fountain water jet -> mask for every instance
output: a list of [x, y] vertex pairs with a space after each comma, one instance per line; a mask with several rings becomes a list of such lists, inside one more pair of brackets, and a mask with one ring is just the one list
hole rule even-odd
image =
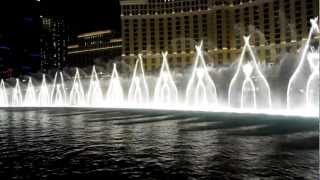
[[[272, 107], [271, 98], [271, 92], [270, 87], [266, 79], [260, 70], [255, 56], [249, 42], [251, 36], [246, 36], [248, 37], [244, 37], [245, 44], [241, 53], [236, 72], [233, 77], [230, 83], [228, 93], [228, 103], [230, 107], [237, 108], [241, 108], [243, 104], [246, 104], [246, 102], [242, 102], [243, 100], [242, 96], [243, 92], [238, 90], [240, 89], [244, 90], [242, 87], [243, 81], [249, 82], [250, 84], [253, 83], [251, 90], [254, 90], [255, 98], [256, 105], [253, 107], [263, 109], [268, 109]], [[244, 61], [247, 50], [249, 56], [246, 60], [251, 64], [252, 69], [249, 77], [245, 74], [246, 72], [240, 70], [243, 66]], [[248, 81], [249, 78], [250, 77], [256, 77], [251, 79], [253, 81]], [[247, 81], [245, 80], [247, 77]]]
[[[67, 95], [65, 87], [64, 80], [62, 72], [56, 73], [54, 79], [53, 88], [51, 92], [51, 105], [54, 106], [63, 106], [67, 105]], [[60, 77], [60, 81], [58, 83], [58, 76]]]
[[164, 53], [162, 53], [163, 62], [161, 67], [159, 76], [156, 83], [154, 95], [154, 101], [153, 103], [158, 106], [170, 106], [174, 105], [178, 103], [178, 91], [174, 81], [173, 80], [170, 70], [167, 60], [168, 51]]
[[310, 53], [309, 51], [307, 58], [309, 63], [310, 68], [312, 71], [311, 75], [309, 77], [307, 82], [306, 93], [306, 101], [308, 109], [319, 110], [319, 66], [320, 47], [319, 46], [317, 50], [312, 49]]
[[186, 91], [186, 102], [185, 100], [186, 105], [197, 106], [201, 106], [205, 107], [209, 105], [217, 106], [218, 104], [217, 92], [216, 87], [214, 82], [211, 78], [208, 72], [205, 61], [203, 55], [202, 48], [203, 42], [202, 40], [199, 46], [195, 46], [196, 50], [196, 56], [191, 77], [188, 83]]
[[106, 101], [108, 106], [112, 105], [115, 106], [119, 106], [123, 104], [124, 102], [124, 95], [123, 90], [119, 77], [117, 70], [116, 64], [113, 64], [113, 69], [106, 96]]
[[140, 54], [138, 55], [138, 59], [136, 62], [132, 79], [128, 94], [128, 103], [130, 103], [132, 105], [145, 105], [149, 103], [149, 90], [145, 77], [143, 64], [142, 55]]
[[[315, 72], [314, 76], [316, 76], [316, 71], [313, 71], [313, 67], [312, 67], [306, 62], [307, 56], [311, 50], [309, 49], [311, 43], [314, 43], [314, 49], [318, 49], [319, 45], [319, 40], [312, 42], [312, 41], [317, 33], [318, 35], [320, 32], [317, 22], [318, 22], [318, 17], [315, 18], [310, 20], [311, 26], [308, 36], [308, 38], [303, 48], [302, 49], [302, 54], [298, 65], [292, 76], [291, 76], [288, 84], [287, 93], [287, 109], [291, 110], [294, 109], [299, 109], [304, 108], [306, 112], [307, 111], [306, 106], [308, 105], [307, 98], [309, 96], [307, 92], [307, 86], [308, 81], [310, 83], [308, 74], [312, 74], [312, 72]], [[314, 97], [318, 99], [319, 99], [319, 95], [318, 97]], [[319, 57], [315, 58], [315, 59], [320, 58]], [[316, 70], [319, 71], [319, 69]]]
[[79, 69], [77, 67], [76, 72], [76, 74], [75, 74], [72, 88], [70, 92], [69, 103], [72, 106], [84, 106], [86, 104], [85, 100], [85, 96], [83, 88], [80, 77]]
[[92, 73], [91, 75], [89, 87], [87, 95], [87, 103], [90, 105], [97, 106], [101, 106], [103, 102], [103, 94], [101, 88], [100, 82], [97, 74], [95, 66], [93, 66]]
[[11, 105], [14, 106], [20, 106], [24, 104], [22, 104], [23, 102], [22, 94], [21, 92], [20, 83], [19, 79], [16, 79], [16, 84], [14, 88], [13, 89], [12, 96], [12, 100]]
[[[243, 71], [245, 75], [245, 79], [242, 85], [241, 92], [241, 108], [251, 108], [256, 109], [256, 89], [254, 84], [251, 78], [250, 77], [252, 73], [253, 69], [253, 68], [250, 63], [247, 64], [243, 66]], [[251, 105], [253, 107], [250, 107], [250, 103]], [[250, 102], [251, 100], [251, 104]]]
[[31, 106], [36, 107], [38, 104], [36, 99], [36, 95], [34, 87], [32, 81], [31, 77], [29, 77], [28, 83], [25, 96], [24, 101], [24, 105], [27, 106]]
[[2, 80], [4, 79], [1, 79], [0, 88], [0, 107], [5, 107], [9, 105], [8, 99], [7, 92], [4, 81]]
[[50, 106], [50, 93], [47, 85], [46, 80], [45, 74], [43, 74], [42, 78], [42, 82], [40, 88], [39, 96], [38, 98], [38, 102], [39, 106]]

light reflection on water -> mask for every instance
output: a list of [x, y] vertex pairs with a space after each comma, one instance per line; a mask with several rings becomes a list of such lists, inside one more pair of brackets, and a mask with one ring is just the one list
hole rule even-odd
[[61, 109], [13, 109], [0, 109], [0, 167], [0, 177], [24, 179], [29, 178], [57, 178], [61, 176], [68, 177], [95, 177], [141, 179], [182, 179], [235, 178], [242, 179], [266, 177], [272, 179], [295, 178], [304, 177], [308, 179], [317, 179], [319, 158], [318, 151], [318, 120], [310, 118], [278, 117], [245, 115], [175, 112], [155, 111], [113, 110]]

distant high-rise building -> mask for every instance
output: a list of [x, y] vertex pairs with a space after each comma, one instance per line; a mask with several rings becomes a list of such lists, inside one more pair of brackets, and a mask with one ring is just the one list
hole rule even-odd
[[193, 59], [195, 51], [194, 46], [202, 40], [204, 41], [204, 49], [211, 58], [207, 61], [212, 61], [216, 64], [228, 64], [237, 59], [244, 43], [243, 36], [251, 34], [251, 43], [255, 48], [260, 60], [267, 63], [276, 63], [279, 53], [287, 51], [295, 52], [307, 36], [310, 25], [309, 19], [319, 15], [319, 0], [210, 0], [120, 0], [121, 8], [122, 32], [123, 45], [122, 50], [122, 56], [132, 64], [136, 59], [138, 54], [142, 53], [145, 60], [146, 70], [151, 71], [160, 67], [161, 51], [169, 51], [168, 57], [170, 64], [176, 67], [182, 67], [193, 63]]
[[99, 31], [91, 32], [81, 34], [77, 36], [76, 43], [68, 46], [68, 53], [66, 65], [71, 66], [76, 66], [80, 67], [84, 66], [93, 65], [95, 60], [99, 59], [105, 61], [111, 60], [113, 58], [121, 56], [122, 44], [122, 40], [118, 38], [114, 38], [114, 33], [110, 30], [103, 30]]
[[54, 16], [45, 15], [41, 15], [41, 28], [40, 43], [41, 51], [40, 49], [41, 59], [41, 68], [44, 73], [50, 69], [59, 69], [63, 67], [66, 59], [66, 52], [67, 54], [66, 45], [67, 37], [65, 25], [63, 18], [58, 17]]

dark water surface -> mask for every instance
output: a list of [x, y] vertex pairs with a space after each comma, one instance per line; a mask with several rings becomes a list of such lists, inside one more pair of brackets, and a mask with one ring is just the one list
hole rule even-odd
[[319, 120], [314, 118], [276, 117], [261, 115], [250, 115], [197, 113], [156, 111], [85, 109], [65, 109], [61, 108], [53, 109], [17, 109], [12, 108], [8, 109], [0, 109], [0, 179], [57, 179], [61, 177], [78, 178], [94, 177], [93, 179], [243, 179], [318, 179], [319, 155], [319, 135]]

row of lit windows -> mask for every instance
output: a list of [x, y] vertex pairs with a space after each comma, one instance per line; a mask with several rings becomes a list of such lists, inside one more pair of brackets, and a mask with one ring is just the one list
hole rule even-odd
[[[137, 19], [133, 20], [133, 28], [129, 26], [129, 19], [124, 19], [124, 42], [125, 53], [135, 53], [140, 50], [146, 50], [149, 43], [152, 51], [156, 51], [157, 43], [162, 50], [167, 47], [167, 41], [163, 40], [163, 35], [164, 33], [169, 40], [175, 37], [188, 38], [193, 38], [197, 41], [199, 41], [199, 34], [204, 39], [207, 35], [207, 31], [217, 32], [216, 40], [218, 49], [221, 49], [225, 47], [231, 48], [235, 45], [238, 49], [243, 45], [242, 36], [251, 33], [255, 34], [252, 37], [254, 45], [267, 44], [272, 42], [278, 44], [284, 41], [289, 42], [293, 39], [299, 40], [303, 37], [302, 30], [307, 27], [302, 26], [302, 16], [303, 9], [301, 1], [296, 1], [295, 3], [294, 20], [295, 26], [287, 25], [292, 22], [291, 18], [287, 20], [284, 25], [282, 20], [283, 14], [287, 17], [291, 10], [284, 10], [281, 15], [279, 2], [267, 3], [262, 6], [263, 10], [264, 11], [260, 12], [260, 6], [255, 6], [251, 7], [254, 17], [250, 17], [250, 9], [247, 7], [242, 10], [236, 9], [234, 15], [235, 22], [240, 25], [241, 18], [243, 21], [244, 32], [245, 34], [239, 35], [240, 31], [236, 30], [231, 22], [233, 19], [230, 15], [229, 10], [218, 10], [214, 13], [216, 18], [214, 21], [213, 30], [208, 30], [206, 14], [203, 15], [203, 18], [198, 19], [199, 15], [180, 17], [175, 17], [175, 26], [173, 27], [171, 17], [168, 18], [167, 25], [168, 30], [166, 31], [160, 27], [165, 27], [163, 21], [161, 18], [157, 21], [150, 19], [149, 21], [150, 28], [146, 31], [147, 21], [143, 19], [140, 27]], [[306, 2], [306, 12], [308, 17], [312, 17], [313, 10], [310, 2]], [[128, 48], [130, 40], [129, 34], [133, 32], [135, 33], [132, 37], [134, 42], [132, 51]], [[142, 27], [142, 47], [135, 47], [140, 45], [137, 38], [138, 33]], [[179, 51], [184, 51], [184, 48], [189, 48], [188, 44], [183, 47], [176, 45]], [[161, 37], [158, 39], [156, 38], [155, 33], [156, 22], [161, 23], [157, 25], [157, 33]], [[296, 32], [296, 37], [291, 37], [292, 33], [288, 33], [288, 28], [292, 32], [292, 30]], [[150, 35], [152, 41], [147, 44], [147, 35]], [[276, 10], [274, 11], [268, 11], [272, 4]], [[280, 31], [285, 31], [284, 36], [281, 36]], [[232, 42], [231, 35], [234, 34], [235, 38]], [[291, 6], [284, 5], [284, 7], [290, 8]], [[194, 32], [190, 32], [192, 28]], [[200, 27], [198, 22], [200, 22], [201, 29]], [[254, 28], [249, 28], [250, 25]]]

